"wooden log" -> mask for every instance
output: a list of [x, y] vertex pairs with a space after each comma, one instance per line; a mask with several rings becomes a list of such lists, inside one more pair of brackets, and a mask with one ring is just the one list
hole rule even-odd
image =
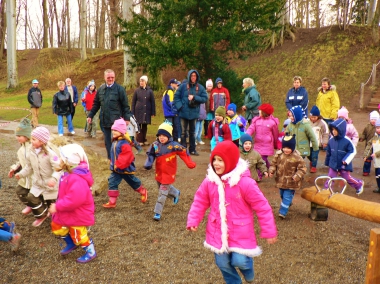
[[319, 205], [324, 206], [325, 201], [326, 202], [330, 195], [330, 191], [328, 190], [322, 190], [319, 192], [318, 193], [315, 187], [310, 187], [302, 190], [301, 195], [301, 197], [311, 202], [313, 202]]
[[370, 239], [368, 256], [367, 261], [366, 274], [365, 283], [368, 284], [373, 284], [380, 283], [380, 228], [375, 228], [370, 230]]

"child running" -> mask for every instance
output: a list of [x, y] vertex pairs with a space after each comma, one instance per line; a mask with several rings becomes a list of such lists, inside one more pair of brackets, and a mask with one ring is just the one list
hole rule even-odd
[[240, 138], [241, 148], [240, 154], [240, 158], [247, 161], [251, 172], [251, 176], [254, 180], [258, 182], [262, 180], [258, 177], [258, 170], [266, 177], [268, 177], [268, 169], [267, 169], [265, 161], [264, 161], [259, 153], [253, 149], [253, 140], [251, 136], [247, 134], [243, 134]]
[[0, 218], [0, 241], [7, 242], [9, 243], [13, 252], [17, 251], [20, 245], [21, 237], [20, 233], [15, 233], [15, 224], [14, 222], [10, 222], [5, 219], [1, 217]]
[[172, 185], [174, 183], [177, 170], [177, 155], [183, 160], [188, 168], [193, 169], [197, 165], [191, 159], [189, 154], [186, 148], [177, 142], [173, 141], [172, 135], [173, 127], [169, 122], [164, 122], [159, 126], [157, 134], [157, 140], [154, 141], [147, 152], [147, 158], [143, 168], [150, 170], [155, 160], [156, 160], [156, 171], [155, 178], [159, 187], [159, 192], [157, 201], [154, 210], [154, 215], [153, 220], [158, 221], [161, 219], [163, 208], [168, 195], [173, 198], [173, 203], [177, 205], [180, 195], [180, 191]]
[[[26, 167], [27, 158], [29, 158], [30, 146], [30, 142], [32, 127], [30, 120], [25, 118], [20, 121], [18, 126], [15, 131], [17, 141], [18, 141], [21, 146], [17, 152], [17, 162], [11, 166], [8, 175], [9, 178], [11, 178], [18, 172], [22, 169]], [[31, 208], [28, 204], [27, 196], [30, 190], [32, 184], [32, 180], [31, 176], [27, 176], [18, 180], [18, 185], [16, 188], [16, 193], [21, 202], [27, 206], [22, 210], [22, 214], [26, 215], [32, 212]]]
[[231, 132], [229, 126], [225, 122], [226, 114], [226, 110], [224, 107], [220, 106], [215, 111], [215, 118], [209, 125], [207, 133], [207, 138], [210, 139], [211, 151], [214, 149], [217, 144], [223, 141], [232, 139]]
[[19, 172], [14, 175], [18, 179], [25, 178], [33, 173], [32, 184], [30, 191], [26, 198], [28, 202], [27, 205], [31, 207], [33, 215], [37, 219], [31, 224], [36, 227], [40, 226], [49, 215], [48, 208], [56, 200], [58, 192], [58, 182], [62, 173], [55, 170], [60, 166], [60, 160], [58, 154], [53, 151], [52, 146], [49, 145], [50, 134], [48, 129], [41, 126], [34, 129], [31, 134], [31, 146], [29, 156], [26, 157], [26, 166]]
[[254, 214], [256, 215], [260, 226], [260, 237], [265, 238], [270, 245], [277, 241], [277, 230], [271, 206], [259, 188], [256, 182], [251, 178], [247, 162], [239, 158], [239, 150], [232, 141], [225, 141], [218, 144], [212, 152], [207, 176], [197, 190], [188, 215], [187, 224], [187, 230], [196, 231], [206, 212], [210, 208], [208, 220], [206, 227], [206, 238], [204, 246], [214, 252], [216, 264], [220, 270], [226, 283], [243, 283], [236, 269], [238, 267], [247, 282], [253, 282], [254, 276], [253, 257], [260, 255], [263, 251], [257, 244], [254, 228]]
[[110, 154], [110, 166], [111, 174], [108, 180], [109, 189], [108, 190], [109, 201], [102, 206], [105, 208], [115, 208], [117, 199], [119, 195], [118, 187], [122, 180], [124, 180], [131, 186], [133, 190], [141, 195], [141, 202], [146, 203], [148, 196], [148, 190], [142, 186], [141, 182], [134, 174], [136, 169], [134, 164], [135, 158], [132, 151], [131, 144], [131, 140], [126, 132], [127, 127], [124, 119], [121, 118], [115, 121], [111, 128], [113, 136]]
[[[353, 169], [352, 165], [352, 161], [356, 153], [356, 147], [354, 146], [352, 141], [345, 136], [346, 132], [346, 120], [339, 118], [333, 122], [329, 124], [329, 128], [331, 133], [333, 137], [329, 141], [327, 147], [325, 163], [329, 168], [328, 176], [332, 178], [337, 177], [339, 173], [342, 178], [346, 179], [347, 183], [351, 186], [356, 189], [356, 194], [359, 195], [363, 192], [364, 188], [364, 181], [354, 178], [350, 174]], [[325, 187], [327, 187], [327, 183], [326, 181]]]
[[227, 122], [230, 128], [232, 139], [232, 140], [238, 148], [239, 146], [239, 140], [242, 134], [241, 129], [244, 129], [243, 120], [242, 122], [242, 117], [240, 116], [236, 113], [237, 109], [237, 106], [233, 103], [232, 103], [228, 105], [227, 110]]
[[[359, 142], [365, 142], [365, 145], [367, 145], [371, 138], [374, 136], [376, 128], [375, 125], [376, 121], [380, 118], [378, 111], [372, 111], [370, 114], [370, 123], [367, 124], [362, 133], [359, 137]], [[370, 172], [372, 159], [372, 155], [371, 155], [367, 157], [368, 158], [364, 161], [363, 170], [363, 176], [368, 176]]]
[[305, 163], [299, 152], [295, 150], [296, 146], [296, 142], [295, 135], [289, 136], [287, 133], [282, 140], [282, 149], [276, 152], [269, 169], [269, 176], [272, 177], [276, 174], [276, 186], [279, 188], [281, 200], [281, 204], [279, 212], [279, 216], [281, 219], [285, 219], [294, 197], [295, 191], [300, 189], [303, 177], [306, 173], [306, 168]]
[[81, 246], [86, 253], [76, 260], [79, 263], [87, 263], [97, 256], [95, 250], [93, 241], [88, 236], [87, 226], [92, 226], [95, 222], [94, 213], [95, 209], [93, 196], [90, 188], [94, 182], [92, 175], [90, 171], [87, 157], [82, 147], [77, 144], [68, 144], [60, 148], [61, 164], [61, 168], [64, 172], [60, 180], [59, 187], [58, 198], [56, 203], [50, 204], [49, 211], [52, 216], [51, 228], [54, 235], [61, 237], [66, 242], [66, 247], [60, 251], [60, 255], [66, 255]]
[[370, 157], [374, 160], [375, 172], [376, 179], [377, 185], [377, 189], [373, 190], [374, 193], [380, 193], [380, 119], [377, 119], [376, 123], [375, 124], [376, 130], [374, 136], [370, 140], [367, 145], [364, 152], [364, 161], [368, 160], [368, 157]]
[[308, 158], [310, 161], [310, 173], [316, 173], [317, 171], [317, 165], [319, 153], [319, 149], [326, 149], [329, 138], [329, 132], [327, 123], [323, 120], [323, 118], [320, 114], [318, 107], [314, 105], [311, 110], [310, 113], [310, 118], [311, 126], [316, 137], [319, 148], [318, 150], [314, 150], [312, 147], [312, 143], [311, 142], [310, 149], [310, 156], [309, 154]]

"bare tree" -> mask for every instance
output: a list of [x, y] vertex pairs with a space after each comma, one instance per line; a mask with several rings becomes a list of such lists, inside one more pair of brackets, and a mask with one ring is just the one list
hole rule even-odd
[[372, 25], [372, 37], [374, 45], [379, 45], [379, 29], [380, 11], [380, 1], [378, 1], [376, 6], [376, 10], [373, 18]]
[[4, 57], [5, 40], [6, 28], [6, 23], [5, 4], [5, 0], [0, 0], [0, 58], [3, 59]]
[[15, 0], [7, 0], [6, 3], [7, 33], [7, 76], [8, 74], [7, 88], [14, 88], [18, 86], [17, 58], [16, 51], [16, 21]]
[[53, 32], [54, 26], [55, 15], [54, 12], [54, 8], [51, 2], [56, 2], [54, 1], [49, 0], [49, 10], [48, 14], [50, 22], [49, 27], [49, 38], [50, 46], [53, 47], [54, 45], [54, 30]]
[[376, 9], [377, 5], [376, 7], [377, 1], [375, 0], [370, 0], [369, 3], [368, 15], [367, 22], [369, 24], [371, 24], [373, 20]]
[[109, 7], [110, 5], [109, 13], [109, 17], [110, 21], [109, 26], [110, 46], [111, 50], [116, 50], [117, 48], [117, 40], [116, 35], [118, 32], [118, 24], [117, 17], [120, 16], [119, 5], [119, 0], [109, 0]]
[[87, 18], [87, 5], [86, 0], [81, 0], [80, 3], [79, 9], [80, 11], [80, 40], [81, 60], [83, 61], [87, 59], [86, 47], [87, 49], [86, 42], [86, 38]]
[[[135, 87], [135, 78], [136, 74], [135, 73], [135, 69], [131, 66], [130, 62], [132, 61], [132, 57], [130, 56], [129, 51], [127, 46], [125, 46], [124, 49], [124, 86], [128, 89]], [[132, 19], [133, 0], [123, 0], [123, 18], [128, 21]]]
[[49, 20], [47, 6], [47, 0], [42, 0], [43, 19], [43, 48], [48, 48], [49, 30]]
[[24, 32], [24, 38], [25, 36], [24, 41], [25, 49], [29, 48], [28, 47], [28, 32], [27, 34], [28, 26], [28, 8], [27, 1], [25, 1], [24, 4], [24, 15], [25, 19]]
[[70, 50], [71, 50], [71, 46], [70, 31], [70, 15], [68, 7], [69, 7], [69, 0], [66, 0], [66, 22], [67, 30], [66, 34], [67, 44], [67, 49]]
[[106, 26], [105, 16], [107, 8], [106, 2], [105, 0], [101, 0], [100, 20], [100, 22], [98, 26], [97, 25], [98, 43], [98, 48], [105, 48], [105, 24]]

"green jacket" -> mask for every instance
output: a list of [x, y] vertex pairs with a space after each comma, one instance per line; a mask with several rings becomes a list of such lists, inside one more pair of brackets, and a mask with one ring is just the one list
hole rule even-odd
[[245, 96], [244, 101], [244, 105], [246, 106], [245, 117], [247, 120], [251, 119], [256, 116], [258, 116], [259, 112], [258, 107], [262, 104], [261, 99], [261, 97], [255, 86], [251, 86], [243, 90], [243, 92]]
[[319, 147], [317, 138], [316, 138], [309, 121], [306, 119], [304, 119], [299, 122], [295, 124], [291, 123], [286, 127], [285, 133], [289, 133], [289, 135], [293, 135], [294, 134], [296, 135], [295, 140], [296, 138], [296, 150], [298, 150], [299, 151], [301, 156], [305, 157], [310, 155], [310, 141], [314, 151], [320, 150], [319, 149]]
[[263, 173], [268, 172], [265, 161], [262, 158], [260, 154], [256, 150], [252, 149], [248, 152], [246, 152], [241, 149], [240, 152], [240, 157], [245, 160], [249, 163], [249, 167], [251, 174], [252, 179], [256, 181], [260, 181], [260, 179], [258, 176], [257, 170], [260, 170], [262, 174]]

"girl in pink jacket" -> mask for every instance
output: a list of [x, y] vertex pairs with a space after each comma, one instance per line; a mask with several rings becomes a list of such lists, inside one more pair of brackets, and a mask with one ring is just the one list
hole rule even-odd
[[254, 150], [260, 153], [263, 159], [266, 163], [267, 168], [269, 168], [270, 164], [268, 160], [268, 156], [274, 155], [274, 149], [277, 149], [277, 142], [279, 133], [278, 128], [279, 123], [279, 119], [273, 116], [274, 109], [272, 105], [268, 104], [262, 104], [259, 108], [259, 116], [254, 118], [246, 132], [246, 133], [250, 135], [255, 134], [254, 142]]
[[253, 211], [257, 216], [260, 227], [260, 236], [267, 239], [268, 244], [274, 244], [277, 240], [277, 231], [272, 210], [268, 202], [255, 181], [251, 178], [247, 162], [239, 158], [239, 150], [232, 141], [223, 141], [216, 146], [211, 154], [207, 177], [203, 181], [196, 193], [188, 215], [187, 230], [196, 231], [206, 211], [210, 208], [206, 230], [206, 238], [204, 246], [214, 252], [216, 264], [221, 271], [226, 283], [241, 283], [241, 279], [236, 269], [238, 267], [248, 283], [254, 280], [253, 257], [261, 254], [262, 250], [257, 244], [254, 228]]
[[62, 168], [65, 172], [60, 179], [58, 198], [56, 203], [50, 204], [49, 211], [52, 215], [52, 221], [51, 226], [53, 234], [62, 238], [67, 244], [65, 248], [59, 252], [62, 255], [66, 255], [81, 246], [84, 250], [85, 254], [75, 260], [80, 263], [87, 263], [97, 256], [92, 239], [88, 238], [87, 226], [92, 226], [95, 222], [94, 214], [95, 208], [91, 188], [94, 181], [91, 173], [89, 169], [88, 160], [83, 148], [77, 144], [69, 144], [60, 148], [61, 162]]
[[338, 110], [338, 118], [342, 118], [342, 119], [346, 120], [347, 124], [346, 131], [346, 136], [351, 139], [351, 140], [355, 147], [357, 146], [359, 140], [359, 136], [358, 132], [353, 124], [352, 120], [350, 118], [349, 120], [348, 114], [349, 112], [346, 107], [342, 106], [342, 108]]

